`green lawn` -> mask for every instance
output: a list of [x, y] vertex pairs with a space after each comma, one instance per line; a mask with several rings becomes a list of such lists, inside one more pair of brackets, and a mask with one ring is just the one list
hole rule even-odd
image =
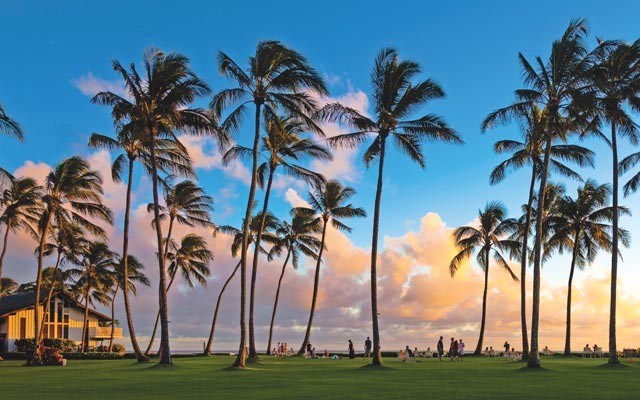
[[365, 399], [506, 399], [638, 399], [640, 395], [640, 369], [637, 365], [615, 368], [602, 367], [604, 360], [549, 358], [543, 359], [545, 369], [533, 371], [523, 369], [522, 363], [496, 358], [471, 358], [455, 363], [430, 359], [409, 364], [402, 364], [393, 359], [385, 359], [385, 369], [377, 370], [362, 367], [366, 364], [365, 359], [347, 360], [331, 360], [277, 359], [267, 358], [245, 371], [226, 370], [232, 361], [228, 357], [218, 356], [209, 358], [176, 359], [176, 365], [171, 368], [159, 368], [153, 363], [138, 366], [133, 360], [103, 361], [70, 361], [67, 367], [26, 368], [18, 361], [0, 361], [0, 399], [66, 399], [139, 399], [143, 398], [164, 399], [223, 399], [238, 398], [261, 399], [292, 398]]

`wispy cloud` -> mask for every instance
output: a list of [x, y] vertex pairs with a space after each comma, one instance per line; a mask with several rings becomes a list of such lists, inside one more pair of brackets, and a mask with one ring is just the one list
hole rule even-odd
[[119, 95], [123, 97], [128, 97], [128, 93], [122, 83], [118, 81], [112, 81], [103, 79], [95, 76], [90, 72], [85, 75], [71, 80], [73, 84], [84, 95], [89, 96], [93, 96], [98, 93], [108, 91]]

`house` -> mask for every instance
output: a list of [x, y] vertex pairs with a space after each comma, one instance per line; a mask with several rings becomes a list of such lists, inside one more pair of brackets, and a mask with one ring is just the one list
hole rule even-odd
[[[11, 294], [0, 297], [0, 353], [15, 351], [14, 341], [17, 339], [34, 338], [34, 313], [35, 291], [30, 291]], [[79, 345], [81, 341], [85, 308], [84, 304], [80, 303], [67, 293], [63, 291], [57, 291], [52, 296], [48, 315], [43, 327], [43, 337], [50, 338], [71, 339]], [[111, 333], [111, 318], [97, 311], [90, 308], [88, 312], [88, 347], [94, 347], [99, 345], [105, 340], [109, 340]], [[41, 305], [37, 308], [42, 322], [43, 310], [47, 299], [48, 291], [43, 291], [41, 298]], [[122, 328], [114, 328], [114, 338], [122, 338]]]

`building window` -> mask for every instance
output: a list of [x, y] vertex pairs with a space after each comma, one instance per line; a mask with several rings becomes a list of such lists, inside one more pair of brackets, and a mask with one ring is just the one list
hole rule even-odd
[[26, 339], [26, 333], [27, 321], [26, 317], [22, 317], [20, 318], [19, 327], [20, 334], [19, 337], [21, 339]]

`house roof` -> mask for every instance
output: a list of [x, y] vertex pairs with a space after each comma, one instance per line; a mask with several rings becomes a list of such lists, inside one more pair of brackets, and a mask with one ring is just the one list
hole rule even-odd
[[[0, 318], [12, 313], [22, 310], [33, 308], [35, 300], [35, 291], [30, 291], [26, 292], [20, 292], [7, 295], [0, 297]], [[67, 299], [72, 303], [74, 307], [84, 310], [85, 308], [83, 304], [79, 302], [64, 291], [55, 291], [52, 298], [57, 296], [61, 296]], [[89, 308], [89, 313], [92, 314], [101, 320], [106, 320], [111, 321], [110, 317], [95, 310]], [[40, 304], [44, 304], [46, 302], [48, 294], [48, 290], [41, 290]]]

